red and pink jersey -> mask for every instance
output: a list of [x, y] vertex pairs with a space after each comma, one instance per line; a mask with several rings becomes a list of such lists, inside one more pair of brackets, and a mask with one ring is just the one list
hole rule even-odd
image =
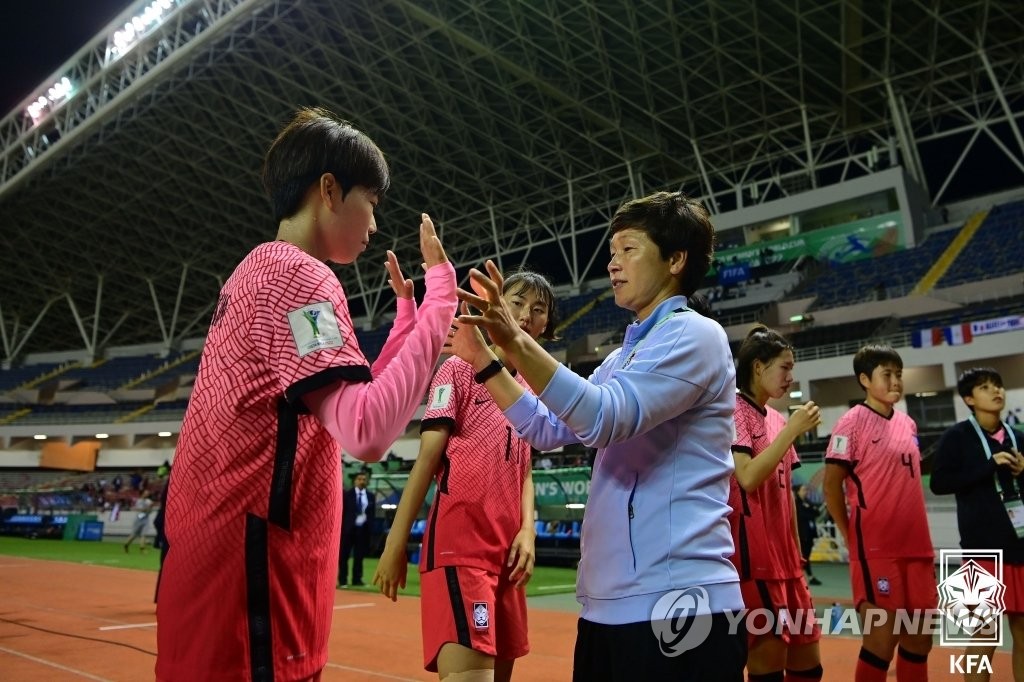
[[326, 665], [340, 539], [341, 457], [338, 444], [301, 401], [307, 392], [342, 381], [371, 381], [370, 370], [355, 338], [343, 288], [330, 268], [293, 245], [275, 241], [257, 246], [239, 265], [224, 286], [206, 340], [195, 385], [182, 425], [166, 502], [166, 531], [169, 547], [159, 586], [157, 678], [164, 679], [198, 679], [213, 670], [231, 671], [248, 678], [291, 680], [309, 677]]
[[845, 486], [849, 518], [850, 559], [865, 560], [875, 558], [934, 558], [934, 551], [930, 536], [924, 500], [916, 425], [907, 414], [894, 410], [887, 418], [863, 403], [855, 406], [840, 418], [833, 430], [826, 454], [826, 463], [840, 464], [848, 468]]
[[[799, 458], [794, 447], [790, 446], [771, 476], [751, 492], [744, 492], [733, 475], [730, 482], [730, 521], [735, 549], [732, 560], [742, 580], [778, 580], [801, 577], [802, 572], [800, 551], [794, 534], [792, 478], [792, 470], [800, 466]], [[755, 458], [777, 438], [787, 423], [785, 419], [778, 411], [766, 406], [761, 406], [741, 392], [737, 397], [734, 417], [736, 434], [732, 450]]]
[[[451, 357], [440, 366], [432, 382], [428, 406], [421, 423], [421, 429], [440, 424], [448, 426], [450, 433], [439, 469], [435, 475], [436, 488], [425, 530], [420, 568], [423, 572], [446, 566], [470, 566], [501, 574], [508, 557], [509, 549], [522, 524], [521, 500], [524, 483], [531, 470], [531, 446], [519, 438], [484, 386], [475, 382], [472, 365], [456, 357]], [[524, 380], [516, 374], [516, 380], [529, 391]]]

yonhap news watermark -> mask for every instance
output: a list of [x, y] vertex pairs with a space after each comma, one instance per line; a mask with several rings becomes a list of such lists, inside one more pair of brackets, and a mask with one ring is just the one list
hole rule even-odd
[[[804, 609], [778, 609], [758, 608], [719, 612], [727, 620], [729, 633], [759, 636], [770, 634], [787, 639], [797, 636], [811, 637], [820, 634], [860, 637], [865, 630], [886, 629], [896, 635], [938, 635], [940, 647], [1000, 647], [1003, 642], [1002, 616], [1005, 610], [1005, 586], [1003, 582], [1003, 558], [1001, 550], [941, 550], [938, 585], [938, 608], [889, 611], [868, 606], [859, 612], [853, 605], [836, 603]], [[665, 593], [652, 609], [651, 622], [653, 631], [663, 654], [673, 658], [702, 644], [711, 631], [713, 607], [706, 590], [699, 586]], [[951, 671], [957, 671], [972, 658], [969, 654], [954, 655], [950, 659]]]

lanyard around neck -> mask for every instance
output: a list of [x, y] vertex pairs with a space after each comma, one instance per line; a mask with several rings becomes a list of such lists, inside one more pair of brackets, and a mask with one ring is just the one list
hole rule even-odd
[[[989, 443], [987, 435], [980, 426], [974, 414], [971, 414], [968, 419], [972, 425], [978, 436], [984, 450], [987, 460], [991, 460], [993, 456]], [[1012, 444], [1014, 449], [1018, 449], [1016, 438], [1011, 428], [1004, 422], [1000, 422]], [[1001, 496], [1003, 492], [1000, 484], [998, 475], [995, 476], [995, 483], [997, 491]]]

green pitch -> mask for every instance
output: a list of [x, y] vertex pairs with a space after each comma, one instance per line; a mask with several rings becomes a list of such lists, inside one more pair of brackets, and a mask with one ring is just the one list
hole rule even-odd
[[[124, 552], [123, 543], [115, 540], [103, 542], [87, 542], [0, 537], [0, 555], [17, 556], [35, 559], [60, 561], [118, 567], [137, 570], [157, 571], [159, 567], [159, 551], [150, 548], [140, 554], [137, 543], [133, 545], [129, 553]], [[527, 596], [537, 596], [573, 592], [575, 588], [576, 571], [569, 568], [538, 566], [527, 588]], [[407, 577], [407, 587], [399, 594], [420, 596], [419, 572], [416, 566], [410, 564]], [[369, 582], [374, 574], [377, 563], [376, 559], [371, 558], [364, 560], [364, 580]], [[377, 588], [369, 584], [364, 587], [348, 587], [349, 590], [377, 592]]]

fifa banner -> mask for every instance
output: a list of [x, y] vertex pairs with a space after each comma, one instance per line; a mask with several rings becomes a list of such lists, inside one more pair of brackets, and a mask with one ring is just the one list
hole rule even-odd
[[974, 322], [970, 323], [970, 331], [973, 336], [978, 336], [1024, 329], [1024, 316], [1009, 316]]
[[[892, 212], [836, 226], [814, 230], [787, 238], [761, 242], [754, 245], [717, 251], [715, 257], [722, 268], [743, 264], [752, 267], [784, 261], [795, 260], [802, 256], [811, 256], [821, 262], [842, 263], [881, 256], [906, 247], [901, 213]], [[713, 267], [710, 274], [716, 273]]]
[[[573, 467], [560, 469], [533, 469], [536, 506], [563, 506], [569, 504], [585, 504], [589, 495], [591, 471], [589, 467]], [[378, 495], [378, 503], [397, 503], [408, 480], [408, 473], [398, 473], [392, 474], [373, 472], [368, 487]], [[434, 484], [432, 483], [425, 500], [425, 504], [431, 504], [434, 496]]]
[[917, 329], [912, 332], [912, 347], [917, 348], [926, 348], [940, 345], [944, 343], [951, 346], [970, 343], [975, 336], [979, 336], [1020, 330], [1024, 329], [1024, 316], [1008, 316], [992, 319], [958, 324], [944, 327]]

